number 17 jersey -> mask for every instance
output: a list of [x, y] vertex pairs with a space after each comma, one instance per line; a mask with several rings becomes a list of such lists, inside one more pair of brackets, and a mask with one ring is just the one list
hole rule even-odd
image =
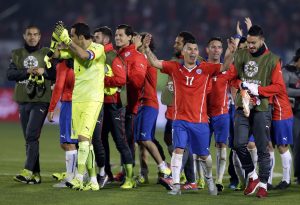
[[163, 69], [160, 71], [171, 76], [173, 80], [174, 92], [174, 120], [184, 120], [193, 123], [208, 123], [207, 108], [207, 89], [209, 82], [210, 78], [220, 72], [221, 64], [216, 64], [204, 62], [198, 63], [192, 68], [188, 69], [182, 63], [171, 61], [163, 61], [162, 65]]

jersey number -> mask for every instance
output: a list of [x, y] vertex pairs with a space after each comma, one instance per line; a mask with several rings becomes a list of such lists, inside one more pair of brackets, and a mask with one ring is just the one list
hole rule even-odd
[[186, 85], [187, 85], [191, 86], [193, 82], [194, 78], [195, 77], [190, 77], [186, 76]]

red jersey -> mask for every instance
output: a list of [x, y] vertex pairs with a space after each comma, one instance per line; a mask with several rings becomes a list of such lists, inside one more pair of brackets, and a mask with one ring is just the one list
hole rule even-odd
[[282, 91], [278, 94], [274, 96], [273, 101], [273, 107], [272, 120], [284, 120], [293, 117], [293, 113], [291, 107], [286, 90]]
[[74, 70], [66, 66], [66, 60], [64, 60], [64, 61], [57, 64], [56, 69], [56, 80], [55, 85], [53, 90], [49, 108], [48, 111], [53, 113], [59, 99], [61, 99], [61, 101], [72, 101], [72, 94], [74, 86], [75, 81]]
[[[273, 107], [272, 120], [284, 120], [293, 117], [293, 114], [291, 106], [288, 97], [285, 84], [283, 78], [282, 73], [281, 66], [280, 62], [278, 62], [272, 74], [272, 82], [275, 82], [280, 85], [281, 89], [275, 89], [278, 87], [274, 87], [272, 90], [273, 87], [267, 86], [263, 87], [259, 87], [258, 92], [259, 90], [259, 94], [265, 95], [267, 97], [275, 93], [275, 94], [272, 99], [273, 101]], [[277, 92], [274, 91], [276, 90]]]
[[[228, 113], [228, 94], [229, 80], [232, 78], [230, 70], [229, 71], [225, 71], [211, 78], [211, 92], [208, 92], [207, 99], [207, 108], [208, 116], [212, 117]], [[230, 69], [235, 69], [232, 67], [230, 67]]]
[[208, 121], [206, 100], [207, 94], [207, 88], [210, 79], [212, 75], [215, 75], [220, 72], [221, 64], [215, 64], [203, 62], [191, 69], [188, 69], [183, 65], [177, 62], [171, 61], [163, 61], [162, 64], [163, 67], [162, 72], [171, 75], [173, 80], [174, 86], [174, 104], [175, 108], [174, 116], [174, 120], [183, 120], [194, 123], [207, 123]]
[[167, 109], [165, 113], [165, 118], [168, 119], [173, 120], [174, 119], [174, 115], [175, 109], [174, 111], [174, 106], [173, 105], [171, 106], [167, 106]]
[[157, 69], [153, 67], [148, 63], [147, 70], [145, 78], [145, 82], [143, 90], [141, 94], [140, 99], [141, 105], [149, 106], [154, 108], [158, 109], [159, 107], [157, 96], [157, 88], [156, 90], [157, 84]]
[[[125, 85], [126, 83], [126, 70], [125, 66], [122, 61], [117, 55], [113, 60], [111, 66], [110, 64], [113, 74], [113, 76], [109, 77], [110, 76], [105, 76], [104, 83], [105, 81], [105, 87], [121, 87]], [[104, 103], [120, 103], [121, 101], [119, 92], [117, 92], [113, 95], [104, 95]], [[107, 53], [113, 51], [114, 51], [114, 49], [112, 43], [105, 45], [104, 46], [105, 53]]]
[[145, 77], [147, 69], [147, 60], [144, 55], [136, 50], [135, 45], [132, 44], [124, 48], [119, 51], [119, 55], [121, 56], [124, 61], [126, 65], [127, 75], [127, 98], [128, 104], [126, 108], [126, 111], [130, 113], [136, 114], [139, 104], [139, 95], [144, 85]]

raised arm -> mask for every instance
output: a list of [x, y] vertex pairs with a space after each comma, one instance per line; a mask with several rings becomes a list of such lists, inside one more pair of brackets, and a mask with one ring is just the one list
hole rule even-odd
[[227, 41], [228, 46], [225, 52], [224, 61], [225, 62], [221, 65], [220, 72], [227, 71], [230, 67], [231, 63], [232, 65], [234, 54], [237, 48], [236, 42], [235, 42], [234, 38], [230, 38], [230, 41], [228, 38]]
[[152, 66], [156, 67], [156, 68], [160, 69], [164, 68], [162, 66], [162, 60], [158, 60], [154, 53], [150, 50], [149, 45], [151, 41], [151, 35], [149, 34], [147, 34], [144, 39], [143, 41], [143, 45], [145, 49], [145, 54], [146, 54], [148, 59]]
[[246, 17], [244, 23], [245, 21], [245, 23], [247, 27], [247, 32], [252, 26], [252, 22], [250, 18], [248, 17]]
[[58, 22], [55, 27], [52, 37], [60, 43], [61, 42], [62, 42], [69, 47], [69, 48], [74, 54], [75, 55], [84, 60], [88, 60], [92, 58], [93, 54], [91, 51], [86, 50], [82, 48], [74, 42], [73, 42], [69, 36], [67, 29], [64, 26], [62, 22]]

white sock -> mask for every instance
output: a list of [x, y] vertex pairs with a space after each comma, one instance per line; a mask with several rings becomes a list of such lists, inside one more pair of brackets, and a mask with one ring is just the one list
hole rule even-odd
[[198, 177], [197, 164], [197, 158], [195, 154], [193, 154], [193, 157], [194, 169], [195, 178], [197, 181]]
[[282, 164], [283, 172], [283, 176], [282, 181], [287, 181], [285, 182], [290, 183], [291, 177], [290, 179], [291, 173], [291, 167], [292, 159], [291, 154], [289, 150], [288, 149], [285, 153], [281, 154], [280, 153]]
[[240, 182], [243, 184], [245, 184], [245, 172], [240, 161], [236, 152], [236, 151], [233, 150], [233, 163], [235, 171], [238, 177]]
[[222, 182], [226, 166], [226, 156], [227, 158], [226, 148], [217, 148], [217, 156], [216, 165], [217, 163], [216, 172], [216, 183], [218, 184], [222, 184]]
[[271, 151], [270, 154], [270, 164], [271, 168], [270, 171], [270, 175], [268, 181], [269, 184], [272, 184], [273, 175], [273, 171], [275, 166], [275, 160], [274, 151]]
[[248, 178], [252, 178], [254, 180], [258, 179], [258, 176], [255, 169], [253, 171], [248, 174]]
[[161, 171], [165, 171], [163, 170], [167, 169], [167, 164], [163, 161], [158, 165], [158, 169]]
[[204, 171], [202, 166], [199, 159], [198, 161], [197, 159], [199, 166], [199, 177], [200, 179], [204, 179]]
[[94, 177], [90, 177], [90, 182], [94, 184], [98, 183], [97, 180], [96, 176], [92, 176]]
[[99, 175], [101, 176], [105, 176], [105, 166], [101, 167], [99, 169]]
[[65, 158], [66, 170], [67, 176], [66, 180], [70, 181], [70, 180], [74, 178], [76, 169], [77, 159], [77, 150], [72, 150], [70, 151], [66, 151], [65, 154]]
[[76, 178], [80, 180], [81, 181], [83, 181], [83, 175], [78, 173], [76, 174]]
[[267, 190], [267, 183], [265, 183], [259, 182], [259, 187], [261, 187]]
[[207, 160], [204, 160], [200, 159], [201, 166], [202, 166], [205, 178], [208, 179], [212, 178], [212, 160], [211, 155], [207, 155], [209, 156], [205, 159]]
[[258, 156], [257, 153], [257, 148], [253, 148], [255, 149], [248, 149], [248, 150], [250, 153], [254, 166], [255, 170], [257, 167]]
[[173, 152], [171, 160], [171, 165], [172, 175], [173, 183], [175, 184], [179, 184], [180, 182], [180, 170], [181, 170], [183, 154], [177, 154]]

